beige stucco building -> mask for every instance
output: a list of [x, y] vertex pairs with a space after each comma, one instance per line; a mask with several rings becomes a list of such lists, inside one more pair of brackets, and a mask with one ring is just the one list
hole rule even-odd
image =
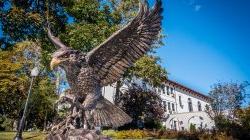
[[[211, 100], [209, 97], [202, 94], [196, 91], [176, 82], [169, 80], [168, 80], [162, 85], [165, 85], [161, 88], [155, 89], [157, 93], [159, 93], [162, 99], [162, 105], [165, 111], [164, 118], [162, 122], [164, 126], [168, 129], [181, 130], [185, 130], [189, 131], [191, 123], [192, 124], [196, 127], [196, 129], [202, 128], [205, 129], [211, 129], [214, 127], [214, 123], [205, 111], [206, 106], [210, 106], [210, 102]], [[103, 96], [112, 102], [113, 102], [115, 91], [116, 91], [115, 86], [110, 85], [112, 86], [103, 87]], [[142, 82], [141, 81], [137, 81], [137, 83], [142, 84], [140, 85], [145, 86], [148, 88], [148, 85], [146, 85]], [[121, 88], [126, 89], [125, 85]]]

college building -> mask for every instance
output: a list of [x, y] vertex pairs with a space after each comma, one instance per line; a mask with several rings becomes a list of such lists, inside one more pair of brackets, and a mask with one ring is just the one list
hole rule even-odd
[[[180, 131], [181, 130], [185, 130], [189, 131], [191, 125], [197, 129], [201, 128], [204, 129], [212, 129], [214, 126], [214, 122], [208, 115], [205, 111], [207, 105], [209, 108], [210, 106], [211, 99], [207, 96], [176, 82], [169, 80], [168, 80], [164, 83], [163, 84], [164, 86], [160, 88], [154, 89], [156, 92], [160, 94], [162, 101], [162, 105], [165, 113], [164, 114], [163, 124], [167, 129], [171, 129]], [[115, 93], [116, 91], [115, 86], [110, 86], [103, 87], [102, 95], [113, 103]], [[148, 89], [148, 85], [140, 81], [141, 82], [136, 82]], [[122, 87], [126, 89], [126, 86]]]
[[210, 107], [210, 104], [211, 100], [209, 97], [202, 94], [196, 91], [176, 82], [169, 80], [167, 80], [164, 84], [164, 88], [156, 90], [161, 95], [163, 107], [165, 112], [163, 124], [164, 124], [166, 128], [177, 130], [189, 130], [191, 125], [192, 125], [197, 129], [201, 128], [204, 129], [211, 129], [215, 126], [213, 121], [205, 111], [206, 107]]

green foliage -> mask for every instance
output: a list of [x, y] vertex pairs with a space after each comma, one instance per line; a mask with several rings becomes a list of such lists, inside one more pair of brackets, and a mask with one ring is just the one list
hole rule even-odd
[[144, 56], [136, 62], [134, 66], [130, 68], [128, 75], [131, 77], [135, 76], [141, 78], [145, 81], [149, 83], [153, 86], [158, 86], [162, 85], [162, 81], [163, 83], [166, 79], [167, 73], [165, 69], [160, 65], [158, 64], [159, 60], [160, 59], [152, 56]]
[[[23, 138], [26, 139], [38, 140], [42, 140], [45, 139], [45, 138], [47, 134], [40, 132], [23, 132]], [[16, 134], [16, 132], [0, 132], [0, 136], [1, 140], [10, 140], [14, 138]]]
[[[160, 129], [159, 123], [163, 116], [164, 111], [163, 110], [161, 106], [161, 100], [160, 95], [159, 95], [153, 91], [141, 88], [141, 87], [135, 84], [131, 84], [133, 85], [129, 87], [127, 91], [123, 93], [120, 93], [120, 102], [118, 103], [125, 111], [125, 112], [133, 118], [133, 122], [122, 127], [119, 128], [121, 129], [136, 128], [151, 128], [149, 129], [156, 128]], [[141, 127], [138, 123], [140, 123], [139, 122], [143, 123]]]
[[65, 42], [72, 48], [80, 50], [84, 52], [88, 52], [101, 43], [111, 35], [116, 29], [116, 28], [114, 25], [113, 27], [109, 26], [107, 22], [102, 22], [100, 23], [95, 24], [79, 23], [75, 23], [69, 26], [69, 27], [66, 34], [63, 35], [62, 38], [65, 38]]
[[150, 118], [146, 118], [145, 121], [145, 125], [144, 123], [145, 128], [150, 129], [155, 129], [159, 130], [163, 128], [162, 121], [160, 119]]
[[75, 1], [66, 6], [66, 10], [70, 15], [74, 17], [74, 23], [68, 26], [66, 33], [62, 34], [62, 38], [70, 47], [87, 52], [91, 50], [97, 46], [109, 37], [113, 33], [118, 29], [122, 22], [128, 21], [128, 18], [121, 18], [122, 14], [121, 9], [113, 6], [120, 6], [127, 2], [101, 2], [97, 0], [81, 0], [79, 1]]
[[217, 129], [217, 133], [220, 133], [232, 136], [235, 139], [249, 139], [250, 137], [250, 126], [249, 107], [242, 109], [238, 109], [235, 113], [237, 119], [232, 120], [225, 116], [224, 115], [216, 116], [214, 119]]
[[235, 111], [240, 108], [244, 100], [246, 92], [245, 90], [248, 85], [249, 87], [249, 83], [247, 82], [239, 83], [229, 82], [227, 83], [220, 83], [214, 84], [214, 85], [209, 93], [209, 95], [212, 99], [212, 103], [211, 104], [213, 112], [215, 117], [227, 114], [228, 117], [234, 117], [235, 115]]
[[125, 130], [121, 131], [107, 130], [103, 131], [103, 134], [110, 137], [114, 139], [167, 139], [194, 140], [234, 140], [235, 138], [229, 134], [221, 132], [222, 133], [212, 133], [212, 134], [208, 132], [195, 132], [193, 133], [185, 131], [181, 131], [163, 130], [157, 130], [159, 131], [151, 130], [139, 130], [135, 129], [137, 130]]
[[240, 121], [242, 126], [250, 131], [250, 106], [246, 107], [248, 108], [245, 108], [237, 110], [237, 114], [236, 112], [237, 115], [237, 119], [238, 117]]
[[[1, 59], [0, 62], [0, 78], [1, 76], [0, 85], [1, 83], [0, 90], [0, 96], [1, 94], [0, 103], [1, 107], [0, 114], [4, 114], [8, 118], [15, 120], [19, 118], [24, 106], [24, 103], [27, 97], [27, 93], [30, 82], [30, 76], [29, 78], [31, 68], [33, 68], [34, 64], [33, 59], [34, 61], [34, 53], [37, 53], [37, 46], [39, 49], [39, 44], [33, 43], [35, 42], [30, 42], [26, 41], [21, 43], [16, 44], [11, 50], [5, 51], [1, 51], [0, 54]], [[53, 104], [55, 96], [54, 90], [55, 88], [53, 84], [51, 84], [51, 80], [42, 72], [40, 76], [36, 79], [32, 90], [32, 94], [31, 99], [29, 103], [29, 110], [30, 110], [29, 114], [28, 119], [31, 125], [35, 124], [39, 127], [42, 128], [45, 117], [50, 118], [46, 121], [52, 121], [53, 111]], [[40, 67], [43, 68], [43, 66]]]
[[72, 2], [72, 4], [67, 7], [66, 8], [67, 12], [77, 20], [77, 21], [82, 22], [86, 22], [95, 23], [99, 21], [101, 17], [100, 15], [102, 14], [100, 10], [98, 9], [100, 5], [101, 4], [97, 1], [99, 0], [80, 0], [78, 1]]
[[37, 13], [27, 12], [23, 9], [19, 7], [14, 6], [4, 15], [4, 19], [2, 20], [3, 28], [4, 33], [8, 33], [9, 37], [14, 41], [21, 41], [26, 39], [27, 38], [31, 38], [38, 37], [36, 32], [37, 32], [40, 30], [42, 21], [41, 15], [40, 15]]
[[219, 83], [215, 84], [209, 94], [212, 99], [212, 109], [209, 113], [213, 120], [214, 119], [217, 130], [221, 133], [226, 133], [227, 135], [231, 135], [233, 138], [238, 139], [249, 139], [250, 137], [250, 132], [249, 134], [250, 129], [249, 127], [250, 121], [248, 113], [249, 113], [249, 108], [243, 109], [241, 109], [241, 106], [244, 100], [246, 92], [246, 87], [250, 85], [249, 84], [248, 82], [238, 83], [231, 82], [227, 83]]
[[228, 127], [229, 125], [230, 127], [231, 121], [224, 116], [222, 115], [219, 116], [217, 116], [214, 118], [215, 124], [216, 126], [219, 131], [226, 131], [226, 130]]
[[[24, 41], [28, 39], [38, 39], [36, 38], [44, 39], [44, 32], [43, 27], [46, 20], [46, 11], [48, 10], [46, 5], [46, 1], [29, 1], [25, 0], [20, 2], [21, 1], [15, 0], [4, 0], [0, 5], [0, 22], [2, 26], [4, 40], [3, 38], [0, 43], [6, 47], [4, 48], [12, 46], [14, 43]], [[66, 13], [65, 13], [63, 8], [61, 7], [62, 1], [52, 0], [50, 0], [50, 20], [56, 28], [61, 29], [65, 29], [66, 19]], [[9, 5], [5, 7], [4, 6], [4, 5]]]
[[16, 49], [14, 49], [10, 51], [1, 51], [0, 54], [0, 59], [1, 57], [0, 64], [0, 96], [1, 94], [0, 103], [3, 114], [7, 115], [7, 117], [14, 118], [16, 118], [19, 112], [18, 106], [19, 108], [22, 104], [23, 100], [25, 99], [26, 93], [28, 86], [29, 77], [26, 75], [26, 71], [29, 67], [31, 62], [27, 59], [26, 59], [23, 52], [29, 46], [29, 42], [22, 42], [24, 43], [17, 44], [15, 48]]
[[103, 131], [103, 134], [110, 137], [117, 139], [139, 139], [146, 138], [148, 135], [146, 131], [140, 130], [127, 130], [119, 131], [110, 130], [106, 131]]
[[12, 129], [13, 120], [6, 117], [7, 116], [1, 115], [0, 116], [0, 131], [11, 131]]
[[191, 123], [190, 126], [190, 132], [196, 132], [196, 126], [195, 125]]
[[230, 119], [223, 117], [225, 116], [222, 116], [216, 120], [215, 119], [216, 123], [217, 126], [216, 127], [218, 128], [218, 132], [222, 132], [228, 134], [226, 135], [230, 135], [235, 139], [250, 139], [250, 135], [249, 131], [250, 129], [246, 126], [245, 125], [244, 123], [243, 125], [243, 120], [239, 119], [238, 121], [228, 120]]
[[29, 103], [29, 114], [27, 118], [28, 124], [30, 124], [30, 126], [25, 127], [28, 128], [32, 128], [35, 124], [38, 128], [43, 129], [44, 125], [44, 121], [52, 123], [51, 122], [53, 121], [53, 117], [57, 114], [56, 113], [54, 110], [54, 104], [57, 98], [56, 94], [55, 93], [55, 85], [51, 84], [51, 80], [46, 77], [39, 77], [36, 81], [33, 89], [31, 99]]

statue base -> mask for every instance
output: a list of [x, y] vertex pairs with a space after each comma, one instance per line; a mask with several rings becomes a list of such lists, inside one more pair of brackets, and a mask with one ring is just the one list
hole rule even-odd
[[95, 130], [81, 129], [71, 129], [69, 130], [65, 133], [64, 134], [59, 132], [58, 130], [58, 133], [56, 133], [52, 134], [52, 133], [47, 136], [46, 140], [112, 140], [106, 136], [101, 135], [100, 132], [99, 132]]

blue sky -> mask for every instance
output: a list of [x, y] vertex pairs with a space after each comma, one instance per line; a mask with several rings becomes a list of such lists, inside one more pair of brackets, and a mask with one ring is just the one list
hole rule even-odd
[[157, 54], [162, 58], [162, 65], [166, 68], [169, 73], [169, 78], [192, 88], [205, 94], [209, 92], [211, 85], [217, 82], [237, 81], [239, 82], [248, 80], [250, 81], [250, 34], [250, 0], [164, 0], [163, 4], [164, 6], [164, 10], [163, 33], [167, 35], [164, 41], [166, 45], [163, 47], [157, 50]]

